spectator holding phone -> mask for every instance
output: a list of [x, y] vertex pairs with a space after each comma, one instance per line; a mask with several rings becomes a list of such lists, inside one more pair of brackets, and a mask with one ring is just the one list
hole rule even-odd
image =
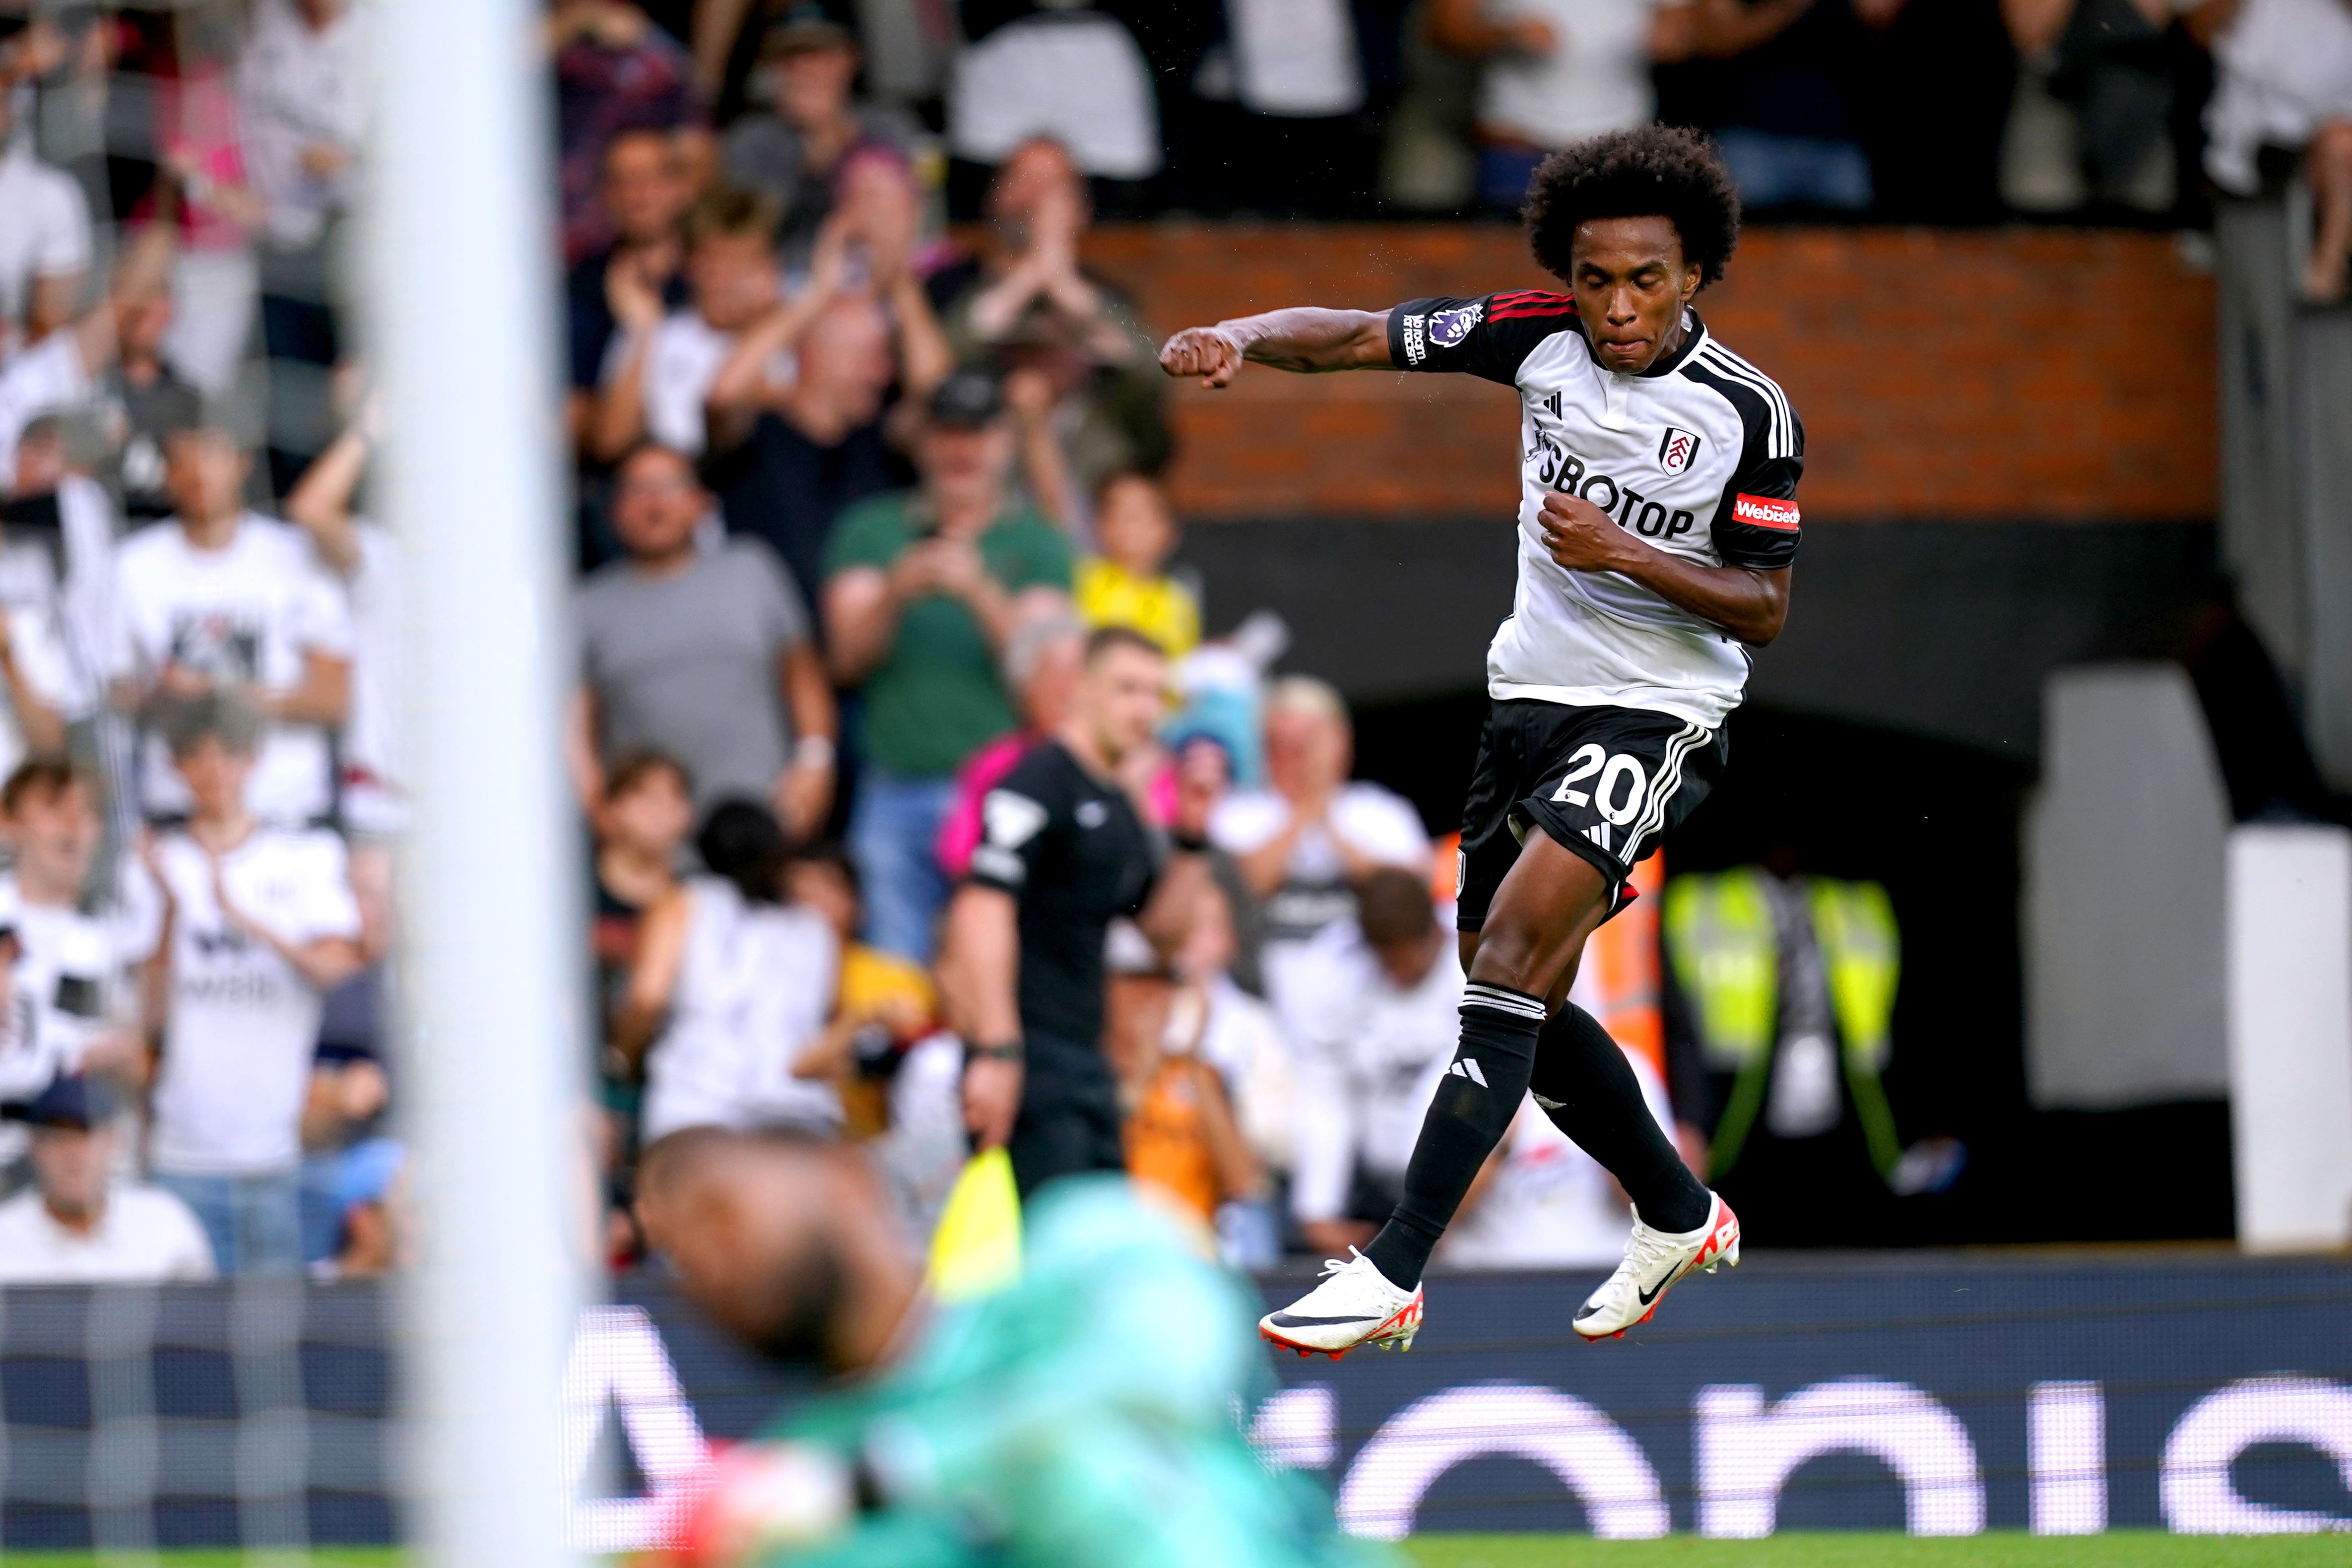
[[1067, 539], [1031, 509], [1015, 503], [1007, 486], [1014, 443], [995, 380], [978, 372], [959, 372], [943, 381], [930, 397], [917, 443], [919, 489], [867, 501], [843, 516], [832, 542], [824, 604], [835, 679], [861, 691], [863, 769], [847, 838], [866, 889], [868, 940], [877, 947], [922, 961], [933, 951], [932, 926], [949, 889], [935, 850], [940, 830], [955, 801], [957, 771], [980, 746], [1019, 724], [998, 663], [1020, 625], [1032, 616], [1067, 613], [1073, 563]]

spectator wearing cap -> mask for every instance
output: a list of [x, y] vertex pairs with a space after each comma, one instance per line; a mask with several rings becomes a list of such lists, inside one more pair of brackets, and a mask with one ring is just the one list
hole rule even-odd
[[170, 704], [163, 716], [173, 763], [184, 782], [191, 808], [186, 826], [153, 840], [149, 868], [167, 908], [148, 984], [161, 1017], [162, 1054], [152, 1100], [151, 1160], [156, 1180], [196, 1211], [223, 1274], [297, 1272], [303, 1264], [299, 1219], [302, 1128], [324, 996], [362, 966], [361, 915], [349, 882], [344, 846], [331, 832], [284, 830], [259, 823], [244, 804], [259, 736], [258, 717], [232, 692], [216, 689]]
[[954, 802], [956, 772], [985, 742], [1018, 725], [998, 662], [1024, 618], [1068, 612], [1073, 563], [1067, 539], [1008, 491], [1014, 438], [993, 378], [959, 371], [933, 391], [916, 439], [919, 489], [864, 502], [842, 517], [830, 547], [824, 600], [828, 645], [836, 679], [862, 695], [859, 741], [866, 763], [849, 825], [849, 846], [864, 880], [870, 942], [919, 961], [933, 951], [933, 922], [950, 890], [936, 853], [939, 833]]
[[[249, 773], [247, 809], [266, 822], [302, 825], [332, 811], [336, 789], [328, 732], [350, 718], [354, 637], [347, 596], [298, 529], [248, 510], [243, 500], [250, 462], [236, 435], [215, 421], [173, 435], [166, 450], [167, 481], [178, 510], [173, 518], [129, 536], [117, 547], [112, 624], [105, 658], [118, 704], [153, 719], [157, 703], [232, 692], [269, 723]], [[142, 763], [139, 800], [150, 816], [176, 816], [188, 811], [191, 800], [160, 739], [151, 733]]]
[[1154, 474], [1164, 467], [1173, 448], [1164, 418], [1165, 376], [1155, 376], [1156, 347], [1129, 305], [1106, 283], [1087, 274], [1078, 262], [1078, 245], [1092, 216], [1086, 183], [1068, 149], [1051, 140], [1031, 140], [1014, 149], [997, 171], [987, 196], [986, 222], [975, 257], [934, 273], [927, 286], [959, 363], [1042, 377], [1076, 498], [1083, 500], [1108, 474], [1123, 469]]
[[702, 550], [696, 536], [712, 504], [687, 458], [650, 445], [630, 455], [616, 474], [615, 527], [628, 555], [593, 573], [576, 595], [581, 671], [567, 731], [568, 754], [583, 811], [593, 816], [605, 797], [604, 768], [625, 753], [652, 749], [676, 758], [693, 780], [702, 806], [739, 795], [769, 802], [795, 837], [821, 827], [834, 795], [836, 720], [833, 693], [792, 576], [763, 542], [736, 536]]
[[722, 142], [722, 168], [730, 180], [770, 195], [784, 212], [779, 233], [780, 247], [789, 264], [805, 258], [835, 201], [836, 178], [856, 153], [871, 149], [905, 162], [922, 139], [921, 125], [901, 109], [857, 101], [854, 91], [861, 61], [856, 37], [817, 4], [794, 5], [767, 33], [761, 43], [761, 67], [773, 108], [740, 117], [728, 130]]
[[31, 1126], [32, 1185], [0, 1205], [0, 1285], [203, 1281], [215, 1278], [215, 1261], [204, 1229], [184, 1202], [160, 1187], [116, 1181], [116, 1137], [110, 1098], [97, 1081], [68, 1076], [58, 1079], [21, 1111]]
[[613, 238], [572, 266], [566, 283], [567, 331], [574, 430], [583, 430], [591, 416], [614, 339], [622, 327], [614, 299], [649, 295], [667, 312], [688, 304], [682, 221], [693, 197], [683, 154], [673, 133], [656, 127], [630, 127], [611, 137], [601, 160], [598, 198]]

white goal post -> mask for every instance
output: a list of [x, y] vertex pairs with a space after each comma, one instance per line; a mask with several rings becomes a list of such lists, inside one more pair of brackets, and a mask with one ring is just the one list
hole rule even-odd
[[415, 1542], [430, 1561], [471, 1568], [553, 1568], [570, 1562], [560, 1459], [564, 1355], [584, 1290], [585, 1168], [580, 1112], [587, 1060], [582, 1041], [581, 871], [558, 748], [565, 606], [555, 353], [554, 173], [541, 0], [387, 0], [366, 15], [376, 92], [364, 248], [372, 360], [385, 398], [383, 495], [407, 563], [406, 745], [415, 813], [404, 856], [400, 1087], [412, 1141], [422, 1253], [407, 1284], [404, 1329], [408, 1485], [416, 1496]]

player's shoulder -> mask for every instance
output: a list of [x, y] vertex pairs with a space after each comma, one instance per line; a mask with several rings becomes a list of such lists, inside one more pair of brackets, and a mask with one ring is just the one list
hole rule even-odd
[[1750, 441], [1773, 457], [1801, 456], [1803, 447], [1803, 428], [1793, 404], [1778, 381], [1702, 327], [1697, 340], [1673, 372], [1680, 381], [1705, 390], [1729, 405], [1738, 416]]
[[1047, 739], [1032, 745], [982, 796], [984, 834], [990, 841], [1016, 847], [1053, 822], [1067, 819], [1075, 810], [1082, 784], [1081, 769], [1062, 746]]
[[1407, 301], [1391, 311], [1390, 329], [1391, 351], [1403, 369], [1467, 370], [1500, 381], [1542, 342], [1554, 334], [1575, 331], [1578, 318], [1572, 298], [1547, 290], [1506, 290], [1478, 295], [1426, 297]]
[[1697, 342], [1678, 368], [1681, 374], [1709, 373], [1717, 377], [1726, 377], [1784, 398], [1786, 395], [1776, 379], [1752, 361], [1741, 354], [1710, 330], [1702, 327]]
[[1077, 780], [1080, 767], [1066, 748], [1052, 739], [1043, 739], [1027, 747], [998, 780], [995, 787], [1030, 795], [1048, 803], [1069, 792]]

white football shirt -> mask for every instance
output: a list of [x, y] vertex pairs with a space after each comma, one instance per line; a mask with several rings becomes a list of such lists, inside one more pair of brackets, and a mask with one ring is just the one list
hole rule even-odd
[[1507, 52], [1492, 57], [1482, 66], [1478, 118], [1483, 130], [1551, 150], [1609, 131], [1630, 129], [1648, 122], [1655, 114], [1649, 31], [1659, 0], [1496, 0], [1486, 8], [1490, 24], [1530, 18], [1543, 22], [1554, 33], [1555, 48], [1541, 56]]
[[1714, 730], [1741, 700], [1749, 666], [1747, 650], [1726, 633], [1619, 574], [1571, 571], [1556, 564], [1543, 547], [1538, 519], [1546, 494], [1560, 490], [1590, 500], [1654, 547], [1704, 564], [1779, 568], [1794, 560], [1800, 533], [1795, 489], [1802, 469], [1803, 429], [1778, 385], [1712, 338], [1695, 310], [1685, 311], [1684, 342], [1640, 374], [1605, 372], [1592, 357], [1570, 298], [1538, 290], [1465, 299], [1428, 298], [1394, 307], [1388, 321], [1391, 361], [1405, 371], [1460, 371], [1517, 388], [1523, 404], [1517, 581], [1513, 614], [1497, 631], [1487, 658], [1489, 697], [1653, 710]]
[[[173, 903], [164, 1049], [153, 1096], [152, 1165], [178, 1173], [259, 1173], [291, 1170], [300, 1161], [299, 1123], [320, 1026], [321, 996], [275, 949], [226, 920], [215, 900], [212, 866], [203, 849], [183, 832], [161, 837], [154, 857]], [[349, 885], [344, 845], [333, 834], [260, 828], [221, 859], [221, 880], [232, 905], [291, 944], [360, 934], [360, 915]]]
[[0, 1205], [0, 1285], [205, 1281], [216, 1277], [209, 1241], [194, 1215], [178, 1197], [149, 1184], [119, 1183], [112, 1188], [99, 1223], [87, 1235], [68, 1230], [50, 1215], [37, 1190], [29, 1187]]
[[1293, 1211], [1303, 1221], [1343, 1216], [1353, 1174], [1360, 1167], [1384, 1184], [1400, 1184], [1435, 1088], [1459, 1041], [1463, 974], [1453, 942], [1444, 942], [1429, 973], [1412, 988], [1398, 988], [1381, 967], [1352, 920], [1335, 925], [1304, 945], [1299, 964], [1314, 977], [1295, 1015]]
[[[195, 549], [176, 519], [135, 531], [119, 545], [110, 674], [146, 686], [171, 662], [195, 669], [228, 684], [283, 691], [301, 683], [306, 652], [314, 651], [349, 659], [354, 645], [345, 590], [317, 563], [308, 537], [287, 524], [248, 513], [224, 549]], [[247, 785], [247, 808], [264, 821], [300, 824], [326, 815], [333, 800], [327, 735], [316, 725], [273, 725], [266, 735]], [[150, 816], [185, 813], [190, 802], [160, 737], [150, 735], [142, 751], [141, 781], [142, 806]]]
[[730, 882], [706, 876], [688, 884], [690, 914], [668, 1026], [648, 1053], [642, 1121], [646, 1142], [688, 1126], [715, 1125], [740, 1129], [783, 1126], [823, 1131], [839, 1127], [843, 1110], [831, 1081], [794, 1077], [792, 1060], [821, 1033], [833, 1007], [841, 956], [834, 929], [813, 910], [799, 906], [750, 903]]

